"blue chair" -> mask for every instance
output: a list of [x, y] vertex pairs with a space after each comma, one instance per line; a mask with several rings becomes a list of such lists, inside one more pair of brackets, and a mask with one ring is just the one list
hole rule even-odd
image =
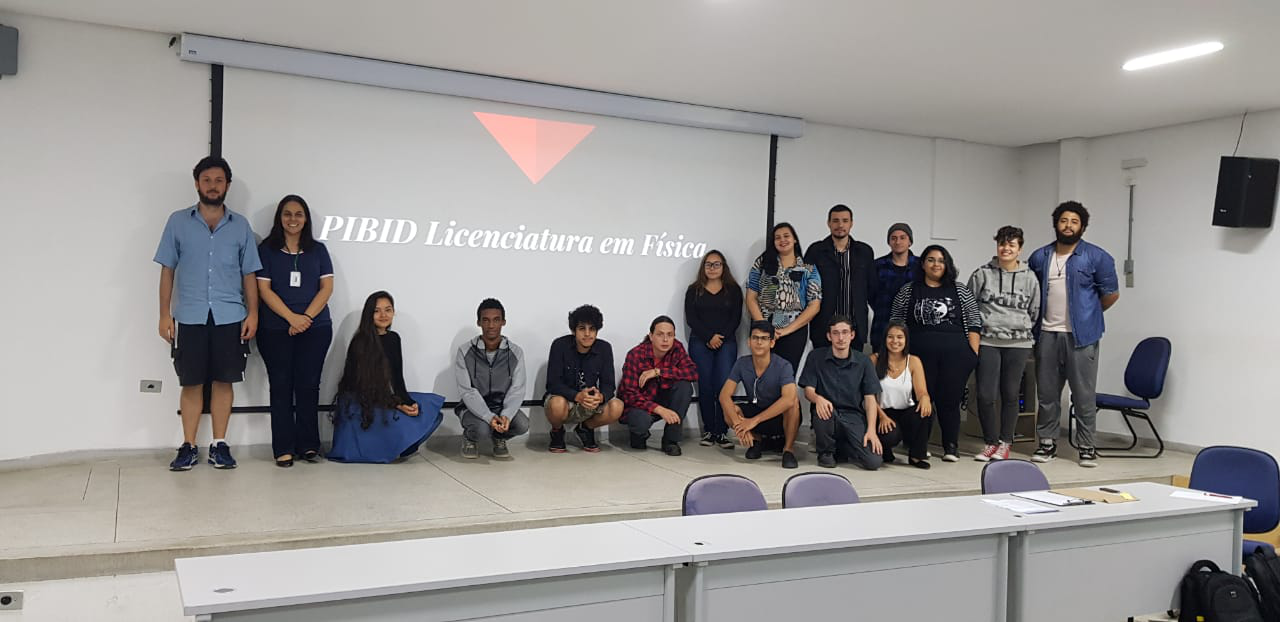
[[[1244, 497], [1257, 501], [1258, 505], [1245, 513], [1243, 529], [1245, 534], [1259, 534], [1274, 530], [1280, 523], [1280, 464], [1268, 453], [1248, 448], [1228, 446], [1213, 446], [1201, 450], [1194, 459], [1188, 487], [1197, 490]], [[1269, 543], [1245, 539], [1242, 553], [1247, 557], [1258, 547], [1274, 551]]]
[[743, 476], [728, 474], [702, 476], [694, 479], [687, 485], [683, 495], [682, 506], [682, 515], [686, 516], [766, 510], [767, 504], [759, 487], [751, 480]]
[[791, 476], [784, 484], [782, 491], [782, 508], [808, 507], [859, 503], [859, 497], [851, 483], [842, 475], [826, 472], [808, 472]]
[[[1158, 458], [1164, 452], [1164, 443], [1146, 410], [1150, 408], [1151, 400], [1159, 397], [1163, 391], [1171, 354], [1171, 342], [1163, 337], [1149, 337], [1138, 343], [1130, 357], [1124, 375], [1126, 389], [1138, 398], [1100, 393], [1096, 395], [1095, 402], [1098, 411], [1113, 410], [1120, 412], [1132, 438], [1127, 446], [1096, 447], [1101, 457], [1120, 458]], [[1102, 451], [1130, 451], [1137, 447], [1139, 438], [1130, 419], [1144, 420], [1157, 442], [1157, 449], [1154, 454], [1106, 454]], [[1069, 417], [1069, 443], [1078, 450], [1074, 433], [1075, 413], [1073, 407]]]
[[981, 472], [981, 488], [982, 494], [990, 494], [1049, 490], [1050, 486], [1046, 477], [1034, 463], [1024, 460], [1009, 459], [988, 462]]

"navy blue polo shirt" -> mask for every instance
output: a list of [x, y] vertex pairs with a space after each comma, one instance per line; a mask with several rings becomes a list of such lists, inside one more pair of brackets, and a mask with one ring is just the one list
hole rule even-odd
[[727, 379], [733, 381], [745, 389], [747, 398], [762, 409], [766, 408], [781, 398], [783, 386], [795, 383], [795, 375], [790, 363], [782, 357], [770, 352], [770, 361], [763, 374], [757, 377], [753, 361], [750, 355], [739, 358], [731, 370]]
[[[270, 282], [272, 290], [293, 313], [304, 313], [319, 291], [322, 278], [333, 278], [333, 268], [330, 257], [324, 244], [317, 241], [312, 249], [295, 254], [289, 253], [279, 248], [268, 248], [265, 242], [257, 247], [263, 268], [257, 272], [257, 280]], [[265, 303], [260, 305], [260, 328], [266, 330], [288, 330], [289, 323], [273, 311]], [[332, 322], [327, 304], [313, 320], [314, 325], [326, 325]], [[290, 275], [295, 270], [301, 273], [299, 287], [291, 286]]]

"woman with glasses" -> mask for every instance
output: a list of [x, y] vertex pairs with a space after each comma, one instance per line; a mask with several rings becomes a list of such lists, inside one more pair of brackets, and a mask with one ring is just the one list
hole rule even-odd
[[957, 269], [949, 252], [941, 245], [929, 245], [921, 255], [920, 268], [913, 281], [903, 286], [894, 299], [890, 322], [903, 322], [907, 327], [912, 341], [911, 352], [921, 360], [929, 395], [933, 397], [935, 409], [942, 433], [943, 462], [956, 462], [958, 458], [960, 405], [967, 380], [976, 366], [982, 320], [975, 297], [965, 285], [957, 283]]
[[726, 436], [728, 429], [717, 396], [737, 358], [738, 347], [736, 335], [742, 316], [743, 294], [724, 257], [717, 249], [704, 254], [696, 280], [687, 287], [684, 304], [685, 318], [688, 325], [688, 352], [695, 364], [698, 374], [698, 396], [699, 414], [702, 426], [701, 445], [732, 449], [735, 443]]

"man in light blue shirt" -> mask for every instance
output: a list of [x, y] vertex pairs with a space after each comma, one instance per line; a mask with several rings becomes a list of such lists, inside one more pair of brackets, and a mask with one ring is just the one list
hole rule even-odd
[[[193, 170], [199, 203], [170, 214], [153, 261], [161, 265], [159, 293], [160, 310], [159, 335], [171, 345], [171, 352], [182, 389], [180, 401], [184, 441], [169, 469], [176, 471], [190, 470], [200, 459], [195, 444], [203, 403], [204, 384], [211, 383], [210, 407], [214, 440], [209, 449], [208, 463], [225, 470], [237, 466], [225, 440], [233, 397], [232, 383], [243, 380], [249, 340], [254, 337], [258, 321], [255, 273], [261, 266], [254, 235], [246, 218], [226, 208], [224, 202], [232, 178], [229, 166], [222, 158], [210, 156], [201, 160]], [[173, 299], [176, 282], [177, 302]]]

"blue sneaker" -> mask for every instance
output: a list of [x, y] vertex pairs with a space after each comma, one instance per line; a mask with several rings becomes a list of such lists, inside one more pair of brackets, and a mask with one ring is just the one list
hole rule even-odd
[[209, 446], [209, 452], [208, 463], [219, 469], [231, 469], [236, 468], [237, 464], [236, 460], [232, 457], [229, 446], [225, 442], [221, 442], [216, 445]]
[[195, 446], [188, 443], [184, 443], [177, 449], [177, 455], [174, 460], [170, 463], [169, 467], [171, 471], [186, 471], [192, 469], [198, 462], [199, 455], [198, 450]]

